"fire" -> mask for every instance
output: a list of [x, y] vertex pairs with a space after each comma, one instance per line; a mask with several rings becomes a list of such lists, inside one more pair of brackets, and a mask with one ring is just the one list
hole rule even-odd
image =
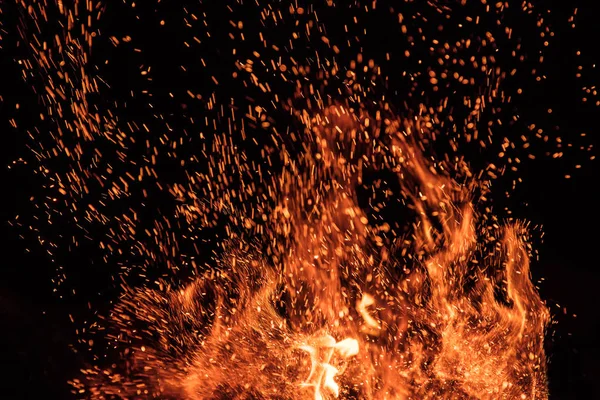
[[[87, 370], [92, 395], [134, 397], [142, 387], [151, 392], [191, 399], [212, 398], [338, 398], [399, 399], [421, 398], [538, 399], [547, 398], [546, 367], [542, 341], [549, 314], [530, 280], [527, 234], [520, 224], [502, 225], [482, 211], [489, 182], [480, 179], [463, 163], [431, 162], [416, 145], [429, 132], [418, 128], [421, 121], [371, 117], [337, 105], [312, 118], [302, 118], [306, 136], [313, 138], [299, 155], [281, 152], [284, 168], [270, 188], [278, 196], [265, 231], [266, 252], [261, 250], [258, 239], [233, 238], [218, 268], [182, 288], [130, 290], [111, 315], [119, 327], [114, 345], [126, 344], [129, 361], [123, 372]], [[379, 223], [358, 204], [357, 188], [367, 173], [392, 172], [401, 190], [402, 203], [416, 215], [410, 230], [402, 236], [393, 233], [389, 223]]]
[[[339, 24], [332, 0], [323, 5], [329, 14], [312, 7], [263, 7], [256, 2], [261, 24], [235, 20], [228, 2], [221, 17], [207, 23], [211, 11], [200, 2], [158, 26], [167, 27], [178, 18], [193, 32], [181, 48], [202, 46], [187, 62], [202, 69], [200, 88], [162, 92], [170, 108], [163, 112], [147, 88], [162, 70], [188, 74], [187, 65], [154, 68], [144, 60], [140, 68], [142, 94], [115, 100], [102, 98], [110, 85], [94, 73], [118, 61], [101, 58], [91, 47], [103, 38], [98, 19], [111, 5], [95, 2], [22, 2], [19, 33], [31, 45], [31, 60], [23, 61], [23, 76], [38, 76], [47, 120], [55, 121], [48, 136], [34, 135], [46, 129], [31, 129], [32, 151], [48, 184], [50, 204], [39, 209], [44, 222], [56, 217], [60, 221], [71, 218], [83, 238], [101, 229], [99, 246], [108, 261], [116, 253], [128, 261], [141, 258], [143, 284], [131, 285], [126, 267], [114, 279], [121, 294], [111, 311], [84, 329], [103, 349], [71, 383], [77, 395], [91, 398], [183, 398], [183, 399], [547, 399], [547, 380], [543, 343], [549, 313], [530, 278], [530, 247], [526, 224], [496, 218], [492, 179], [506, 170], [491, 163], [476, 170], [461, 156], [458, 142], [492, 148], [492, 131], [502, 125], [502, 107], [513, 98], [500, 83], [521, 71], [502, 69], [503, 63], [524, 61], [523, 48], [500, 14], [515, 9], [538, 20], [540, 30], [544, 19], [527, 7], [492, 6], [486, 2], [423, 2], [432, 16], [412, 10], [381, 6], [375, 1], [350, 9], [346, 22]], [[404, 79], [394, 85], [374, 59], [366, 60], [361, 23], [371, 15], [385, 15], [408, 45], [378, 58], [383, 62], [406, 60], [406, 71], [388, 70]], [[103, 49], [120, 47], [140, 58], [145, 50], [140, 36], [108, 36]], [[499, 144], [498, 160], [507, 159], [514, 171], [520, 160], [507, 154], [515, 147], [507, 138]], [[199, 57], [217, 48], [235, 60], [229, 67]], [[204, 238], [218, 243], [207, 251], [210, 263], [198, 266], [194, 258], [203, 251]], [[167, 264], [170, 277], [148, 278], [156, 265]], [[447, 34], [446, 19], [461, 28], [460, 35]], [[171, 116], [185, 113], [185, 124], [171, 123]], [[252, 2], [238, 2], [241, 19]], [[531, 135], [552, 143], [539, 127]], [[227, 238], [213, 237], [213, 228], [222, 227]], [[62, 220], [51, 211], [65, 203]], [[157, 174], [159, 164], [177, 171]], [[453, 17], [455, 9], [464, 11], [458, 24]], [[126, 4], [138, 21], [136, 3]], [[480, 36], [463, 33], [483, 26]], [[48, 240], [49, 254], [61, 247]], [[498, 42], [515, 47], [498, 52]], [[162, 210], [163, 196], [174, 209]], [[155, 195], [158, 209], [147, 211]]]
[[335, 382], [334, 378], [340, 371], [330, 363], [334, 354], [346, 358], [359, 354], [358, 343], [355, 339], [345, 339], [338, 343], [331, 335], [326, 335], [316, 340], [314, 345], [304, 345], [300, 348], [309, 353], [311, 357], [311, 369], [310, 374], [303, 386], [314, 388], [315, 394], [315, 400], [320, 400], [324, 398], [321, 392], [322, 388], [328, 391], [337, 397], [339, 394], [339, 385]]

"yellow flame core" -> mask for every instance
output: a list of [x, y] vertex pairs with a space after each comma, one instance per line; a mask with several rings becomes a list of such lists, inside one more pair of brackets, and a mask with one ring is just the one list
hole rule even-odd
[[339, 370], [331, 364], [333, 355], [347, 358], [358, 354], [358, 342], [354, 339], [345, 339], [340, 342], [336, 342], [332, 336], [327, 335], [317, 339], [315, 345], [304, 345], [300, 348], [310, 354], [312, 366], [310, 374], [307, 380], [302, 385], [314, 388], [315, 392], [315, 400], [319, 400], [324, 398], [321, 389], [327, 390], [337, 397], [339, 394], [339, 386], [334, 379]]
[[[476, 177], [460, 159], [437, 161], [424, 155], [423, 143], [430, 135], [419, 118], [404, 120], [357, 114], [342, 107], [332, 107], [317, 115], [297, 114], [306, 129], [300, 155], [281, 150], [282, 172], [271, 178], [269, 189], [277, 200], [267, 215], [261, 234], [236, 234], [219, 266], [180, 290], [165, 286], [160, 290], [129, 290], [111, 315], [120, 328], [116, 343], [127, 343], [126, 367], [87, 370], [88, 381], [74, 383], [100, 397], [149, 394], [191, 399], [224, 398], [307, 399], [343, 398], [396, 399], [547, 399], [546, 364], [542, 341], [549, 314], [530, 279], [528, 246], [524, 228], [517, 224], [502, 226], [482, 205], [488, 184]], [[415, 215], [415, 221], [405, 221], [406, 232], [391, 241], [390, 224], [373, 219], [359, 204], [357, 190], [362, 187], [377, 193], [377, 183], [370, 188], [363, 183], [366, 171], [384, 171], [400, 186], [406, 208]], [[257, 237], [268, 238], [266, 250], [258, 245]], [[239, 219], [247, 229], [249, 214]]]

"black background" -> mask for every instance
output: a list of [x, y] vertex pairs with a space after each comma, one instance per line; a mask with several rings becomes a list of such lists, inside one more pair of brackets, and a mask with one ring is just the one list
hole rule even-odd
[[[85, 248], [60, 255], [68, 260], [66, 268], [79, 270], [72, 282], [84, 296], [61, 297], [53, 292], [54, 264], [31, 236], [10, 225], [16, 215], [27, 215], [31, 210], [29, 197], [41, 194], [42, 178], [32, 172], [29, 166], [7, 168], [16, 158], [28, 158], [23, 129], [12, 129], [7, 122], [14, 114], [14, 103], [28, 106], [18, 116], [19, 120], [33, 119], [38, 102], [29, 85], [19, 78], [19, 70], [14, 60], [22, 56], [23, 48], [17, 46], [15, 11], [3, 3], [1, 66], [1, 148], [3, 172], [2, 184], [4, 204], [1, 209], [2, 253], [0, 284], [0, 362], [4, 371], [1, 376], [0, 396], [4, 398], [72, 398], [66, 381], [80, 369], [82, 360], [68, 348], [76, 336], [69, 316], [85, 309], [85, 292], [104, 287], [108, 281], [97, 269], [80, 267], [98, 262], [94, 253]], [[552, 399], [600, 399], [600, 316], [597, 295], [600, 290], [599, 247], [600, 205], [600, 171], [597, 161], [588, 161], [593, 152], [570, 152], [561, 161], [541, 157], [520, 171], [524, 182], [507, 203], [517, 216], [543, 226], [544, 238], [537, 245], [540, 256], [532, 268], [535, 278], [545, 278], [540, 290], [552, 311], [555, 323], [548, 330], [547, 351], [549, 362], [550, 393]], [[576, 3], [541, 1], [564, 25], [555, 26], [556, 38], [545, 63], [547, 81], [532, 89], [532, 93], [518, 108], [532, 120], [542, 120], [549, 126], [558, 126], [562, 137], [572, 137], [573, 142], [584, 146], [600, 144], [597, 123], [600, 109], [591, 102], [582, 103], [581, 86], [600, 81], [591, 66], [600, 59], [596, 51], [600, 33], [593, 2], [578, 1], [577, 29], [570, 29], [566, 21]], [[148, 53], [153, 65], [167, 64], [161, 48], [169, 45], [147, 28], [140, 26], [149, 46], [156, 42], [157, 50]], [[105, 30], [127, 30], [122, 25], [127, 19], [115, 2], [114, 10], [107, 11]], [[174, 77], [172, 82], [160, 81], [153, 89], [160, 91], [160, 85], [185, 87], [185, 80]], [[127, 82], [129, 72], [122, 70], [110, 77], [111, 82]], [[584, 77], [577, 79], [575, 75], [578, 65], [584, 65]], [[583, 55], [576, 61], [574, 54], [579, 48]], [[204, 54], [207, 59], [219, 56], [216, 49], [214, 54]], [[583, 164], [581, 169], [574, 170], [574, 164]], [[583, 132], [588, 133], [584, 139], [578, 136]]]

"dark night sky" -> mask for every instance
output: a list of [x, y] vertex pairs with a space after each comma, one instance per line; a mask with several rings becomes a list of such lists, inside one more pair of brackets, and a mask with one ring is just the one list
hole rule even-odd
[[[55, 266], [31, 234], [10, 225], [16, 215], [26, 216], [33, 210], [28, 198], [41, 195], [42, 177], [32, 173], [30, 166], [6, 168], [12, 161], [20, 157], [31, 159], [25, 144], [23, 128], [15, 129], [9, 126], [8, 119], [15, 117], [14, 104], [20, 103], [23, 109], [16, 117], [26, 125], [39, 111], [39, 103], [29, 84], [21, 80], [14, 59], [23, 56], [23, 48], [16, 45], [17, 37], [13, 6], [0, 4], [2, 36], [0, 54], [1, 77], [0, 88], [0, 112], [3, 140], [0, 147], [4, 204], [1, 209], [2, 254], [0, 286], [0, 356], [4, 372], [0, 381], [0, 397], [9, 399], [70, 398], [67, 381], [81, 365], [82, 359], [68, 350], [76, 335], [68, 316], [86, 313], [86, 292], [102, 290], [111, 280], [98, 265], [102, 263], [85, 244], [80, 249], [59, 251], [58, 256], [73, 276], [71, 283], [83, 295], [61, 297], [54, 293]], [[600, 287], [600, 270], [598, 250], [600, 219], [600, 169], [597, 161], [589, 161], [591, 152], [571, 152], [562, 160], [552, 160], [541, 157], [520, 172], [524, 182], [506, 203], [518, 217], [543, 226], [544, 238], [536, 243], [540, 257], [532, 266], [534, 278], [545, 278], [540, 290], [551, 309], [556, 323], [549, 327], [547, 346], [551, 399], [600, 399], [600, 313], [596, 297]], [[581, 145], [600, 145], [597, 121], [600, 109], [591, 102], [582, 103], [581, 87], [600, 81], [591, 66], [600, 60], [596, 50], [600, 32], [593, 2], [537, 1], [553, 10], [556, 20], [564, 23], [555, 27], [556, 37], [545, 63], [546, 83], [531, 87], [531, 94], [515, 106], [528, 121], [540, 121], [548, 127], [559, 127], [561, 136]], [[123, 6], [116, 3], [107, 12], [104, 29], [111, 32], [133, 30], [145, 37], [147, 46], [155, 49], [145, 53], [148, 62], [158, 69], [154, 91], [164, 91], [171, 87], [184, 87], [187, 78], [160, 74], [161, 68], [167, 69], [169, 38], [178, 37], [177, 28], [159, 37], [143, 24], [128, 26]], [[119, 82], [137, 85], [131, 77], [135, 71], [107, 69], [106, 73], [118, 96]], [[580, 3], [576, 30], [569, 28], [566, 21], [576, 3]], [[140, 63], [115, 52], [111, 56], [123, 66]], [[385, 43], [374, 41], [370, 50], [376, 54], [384, 52]], [[584, 65], [584, 77], [577, 79], [575, 74], [579, 65]], [[219, 57], [218, 48], [204, 55], [207, 59]], [[175, 113], [179, 110], [167, 102], [162, 107]], [[576, 60], [574, 54], [578, 48], [583, 55]], [[133, 106], [131, 113], [144, 113]], [[582, 164], [582, 169], [574, 169], [575, 164]], [[160, 11], [168, 18], [167, 9]]]

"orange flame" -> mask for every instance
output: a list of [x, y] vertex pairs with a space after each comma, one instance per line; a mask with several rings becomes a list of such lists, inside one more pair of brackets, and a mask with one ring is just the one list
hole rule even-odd
[[[528, 248], [525, 229], [519, 225], [499, 226], [495, 219], [479, 210], [487, 189], [461, 161], [435, 162], [424, 155], [418, 142], [430, 135], [419, 120], [405, 121], [358, 115], [342, 107], [333, 107], [314, 117], [298, 114], [306, 127], [304, 149], [298, 157], [282, 151], [285, 168], [270, 188], [279, 198], [268, 219], [266, 252], [259, 249], [256, 239], [234, 239], [222, 264], [180, 291], [165, 286], [162, 290], [129, 291], [111, 316], [118, 321], [120, 338], [129, 350], [138, 341], [145, 346], [128, 353], [126, 367], [86, 371], [90, 382], [75, 381], [75, 386], [100, 397], [112, 395], [135, 397], [141, 390], [192, 399], [217, 398], [263, 398], [476, 399], [546, 399], [547, 394], [543, 337], [549, 314], [529, 278]], [[400, 186], [405, 206], [416, 214], [412, 231], [393, 241], [390, 224], [376, 222], [358, 204], [357, 189], [368, 171], [391, 170]]]

